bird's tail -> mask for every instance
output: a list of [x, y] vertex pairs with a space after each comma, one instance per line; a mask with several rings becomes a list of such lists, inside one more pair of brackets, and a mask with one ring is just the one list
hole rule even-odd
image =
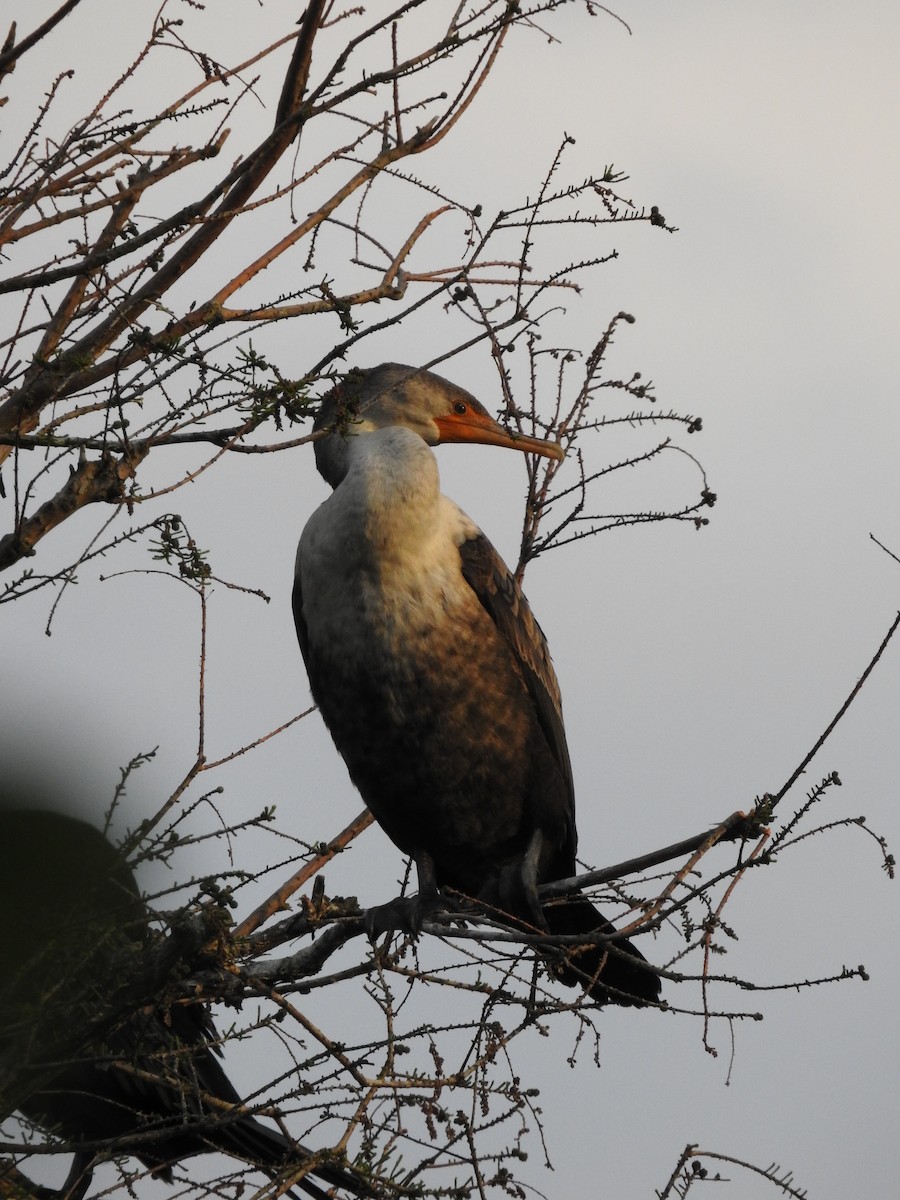
[[[244, 1160], [256, 1162], [268, 1173], [282, 1178], [294, 1167], [299, 1167], [314, 1156], [313, 1152], [298, 1143], [293, 1142], [253, 1118], [246, 1116], [233, 1127], [234, 1144], [231, 1150]], [[294, 1187], [303, 1191], [314, 1200], [329, 1200], [332, 1188], [338, 1188], [343, 1197], [369, 1197], [374, 1195], [376, 1189], [361, 1175], [349, 1168], [326, 1162], [318, 1162], [311, 1172], [295, 1183]]]
[[[217, 1149], [254, 1165], [274, 1179], [284, 1180], [292, 1170], [299, 1168], [315, 1157], [313, 1151], [266, 1126], [250, 1115], [243, 1113], [233, 1122], [224, 1120], [216, 1124], [209, 1136], [209, 1149]], [[311, 1171], [296, 1181], [287, 1195], [299, 1200], [297, 1189], [316, 1200], [331, 1200], [334, 1188], [339, 1189], [341, 1197], [373, 1197], [376, 1190], [366, 1179], [351, 1168], [323, 1161], [316, 1163]], [[169, 1183], [174, 1178], [169, 1162], [159, 1161], [151, 1174]]]
[[[558, 965], [558, 978], [568, 986], [587, 987], [592, 999], [602, 1004], [611, 1003], [627, 1006], [641, 1006], [659, 999], [661, 984], [660, 978], [641, 953], [627, 937], [621, 936], [598, 944], [566, 950], [566, 960]], [[586, 897], [575, 896], [558, 903], [544, 905], [542, 910], [550, 933], [554, 935], [613, 933], [615, 928], [593, 905]]]

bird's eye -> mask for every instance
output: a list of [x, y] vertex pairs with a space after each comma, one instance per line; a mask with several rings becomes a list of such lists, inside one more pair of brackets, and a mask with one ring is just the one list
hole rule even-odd
[[466, 413], [468, 409], [467, 403], [460, 401], [454, 402], [453, 409], [454, 413], [458, 415], [462, 415]]

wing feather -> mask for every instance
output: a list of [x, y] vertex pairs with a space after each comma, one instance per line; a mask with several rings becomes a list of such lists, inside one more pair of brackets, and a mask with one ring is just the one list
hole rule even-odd
[[574, 814], [574, 785], [563, 720], [560, 690], [544, 634], [516, 580], [486, 536], [479, 532], [476, 536], [467, 538], [459, 547], [463, 576], [505, 640], [516, 661], [537, 714], [539, 723], [565, 782], [569, 798], [570, 812]]

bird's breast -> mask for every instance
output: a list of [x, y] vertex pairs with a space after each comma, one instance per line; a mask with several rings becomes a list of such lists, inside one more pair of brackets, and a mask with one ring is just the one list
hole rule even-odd
[[458, 545], [462, 537], [463, 515], [435, 506], [435, 520], [428, 522], [391, 520], [369, 507], [328, 502], [313, 514], [301, 538], [297, 567], [309, 640], [319, 653], [359, 660], [372, 656], [385, 664], [419, 652], [421, 642], [439, 629], [447, 633], [453, 622], [479, 606], [462, 575]]
[[383, 826], [402, 848], [432, 844], [445, 850], [456, 845], [498, 847], [516, 838], [528, 804], [527, 783], [536, 724], [534, 710], [510, 649], [463, 575], [458, 545], [471, 523], [450, 504], [415, 547], [409, 539], [373, 541], [363, 524], [310, 522], [301, 544], [299, 566], [305, 626], [307, 668], [314, 697], [357, 786]]

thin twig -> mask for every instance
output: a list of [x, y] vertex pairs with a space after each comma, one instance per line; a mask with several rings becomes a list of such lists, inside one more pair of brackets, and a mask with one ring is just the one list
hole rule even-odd
[[292, 895], [367, 828], [371, 825], [374, 819], [370, 811], [366, 808], [340, 833], [319, 850], [313, 859], [306, 863], [275, 892], [238, 925], [233, 936], [237, 939], [246, 938], [274, 914], [285, 909], [288, 898]]
[[830, 736], [851, 705], [879, 661], [900, 624], [900, 612], [898, 612], [876, 652], [833, 719], [795, 770], [775, 795], [771, 805], [772, 810], [780, 802], [797, 780]]

